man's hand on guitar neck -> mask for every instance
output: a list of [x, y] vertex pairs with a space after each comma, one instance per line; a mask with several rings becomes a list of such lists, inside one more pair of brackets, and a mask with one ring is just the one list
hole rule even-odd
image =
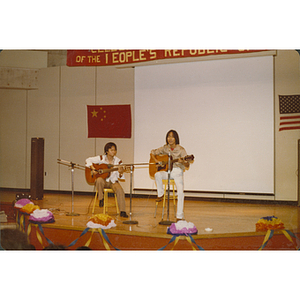
[[122, 177], [124, 172], [125, 172], [125, 168], [122, 166], [121, 165], [118, 169], [120, 179]]
[[131, 170], [131, 165], [123, 165], [125, 166], [120, 166], [118, 169], [118, 170], [120, 176], [118, 177], [122, 177], [124, 172], [130, 172]]

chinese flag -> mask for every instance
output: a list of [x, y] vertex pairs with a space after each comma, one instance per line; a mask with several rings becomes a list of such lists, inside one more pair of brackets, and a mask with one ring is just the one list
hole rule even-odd
[[88, 138], [131, 138], [131, 112], [130, 105], [88, 105], [87, 108], [88, 134]]

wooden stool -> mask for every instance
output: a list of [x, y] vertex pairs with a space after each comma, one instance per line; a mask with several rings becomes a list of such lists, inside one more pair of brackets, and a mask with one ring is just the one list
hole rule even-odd
[[[118, 204], [117, 197], [113, 190], [108, 188], [104, 188], [104, 196], [103, 200], [104, 200], [103, 210], [103, 214], [106, 214], [107, 210], [108, 212], [108, 207], [116, 207], [117, 213], [118, 214], [120, 213]], [[109, 197], [108, 198], [108, 193], [114, 193], [115, 201], [115, 203], [108, 203]], [[96, 191], [92, 212], [93, 215], [95, 210], [95, 205], [98, 199], [97, 197], [98, 193], [97, 189]]]
[[[168, 180], [162, 180], [164, 187], [163, 203], [162, 218], [163, 220], [164, 213], [165, 203], [167, 199], [166, 191], [167, 191], [168, 184]], [[173, 198], [174, 210], [174, 214], [176, 217], [176, 203], [175, 186], [175, 182], [172, 178], [170, 181], [170, 187], [172, 186], [173, 193], [172, 194]], [[156, 201], [156, 206], [155, 211], [154, 218], [156, 218], [156, 214], [158, 205], [160, 201]], [[171, 194], [170, 196], [170, 201], [171, 199]]]

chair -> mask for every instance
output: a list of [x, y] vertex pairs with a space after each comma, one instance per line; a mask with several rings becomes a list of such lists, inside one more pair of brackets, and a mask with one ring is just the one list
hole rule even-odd
[[[104, 197], [103, 214], [106, 214], [108, 210], [108, 207], [116, 207], [117, 213], [118, 214], [120, 213], [118, 204], [117, 197], [113, 190], [108, 188], [104, 188]], [[115, 203], [109, 203], [108, 199], [109, 201], [108, 193], [114, 193], [115, 201]], [[93, 208], [92, 210], [92, 214], [94, 214], [96, 202], [98, 201], [97, 194], [98, 196], [98, 192], [96, 189], [96, 195], [95, 193]]]
[[[175, 186], [176, 186], [175, 183], [174, 179], [171, 179], [170, 182], [170, 193], [171, 191], [171, 185], [172, 187], [172, 191], [173, 191], [172, 195], [174, 207], [174, 215], [176, 215], [176, 203]], [[164, 215], [164, 214], [165, 202], [166, 204], [167, 196], [166, 194], [168, 185], [168, 180], [162, 180], [164, 187], [163, 205], [162, 214], [162, 219]], [[155, 209], [154, 218], [156, 218], [156, 214], [158, 205], [160, 201], [156, 201], [156, 207]], [[170, 194], [170, 201], [171, 199], [171, 192]]]

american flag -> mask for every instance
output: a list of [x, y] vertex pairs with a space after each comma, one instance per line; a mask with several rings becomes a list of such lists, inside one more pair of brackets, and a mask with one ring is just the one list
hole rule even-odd
[[279, 95], [279, 100], [280, 118], [280, 122], [279, 131], [300, 129], [300, 95]]

